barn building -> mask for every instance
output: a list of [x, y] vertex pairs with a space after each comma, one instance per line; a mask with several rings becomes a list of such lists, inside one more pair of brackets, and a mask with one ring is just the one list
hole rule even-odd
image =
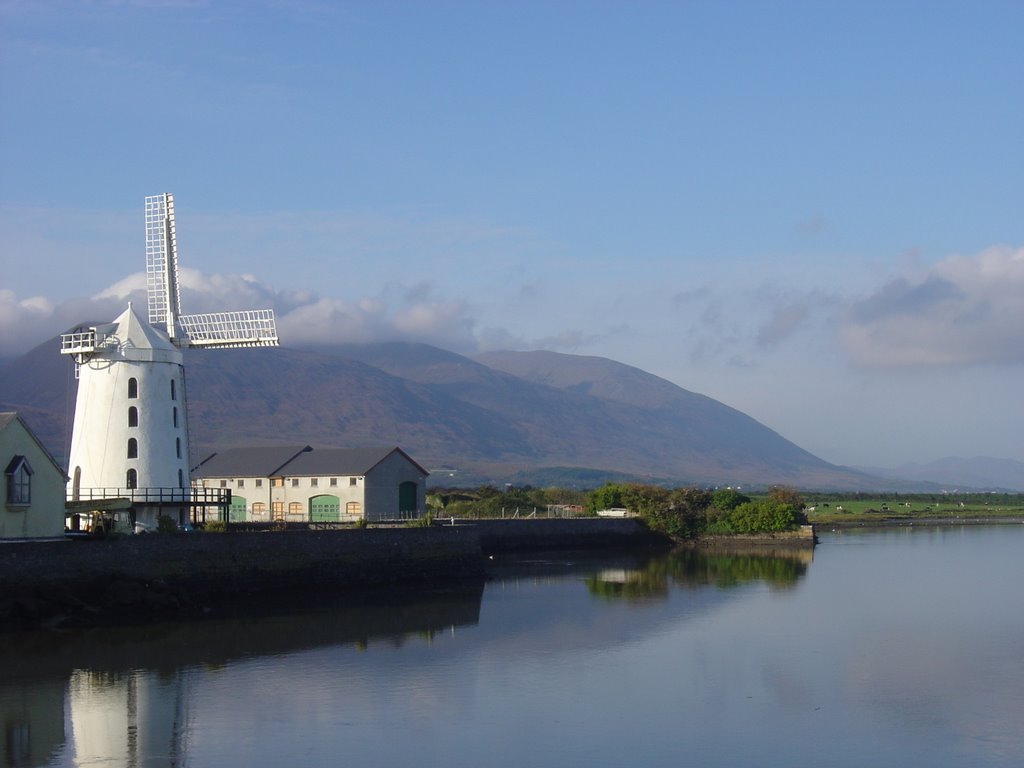
[[230, 520], [262, 522], [370, 522], [418, 517], [425, 508], [426, 478], [430, 474], [399, 447], [341, 449], [294, 447], [242, 447], [229, 449], [209, 455], [193, 472], [193, 483], [197, 488], [231, 490]]
[[0, 416], [0, 464], [4, 469], [4, 507], [0, 514], [0, 540], [53, 538], [63, 536], [65, 521], [65, 490], [66, 476], [61, 468], [19, 415], [14, 412], [2, 412]]

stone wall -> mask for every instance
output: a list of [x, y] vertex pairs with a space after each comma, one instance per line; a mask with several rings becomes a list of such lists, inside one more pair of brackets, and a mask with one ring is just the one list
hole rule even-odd
[[35, 542], [0, 547], [0, 627], [61, 623], [85, 623], [203, 615], [286, 594], [304, 597], [356, 587], [483, 576], [479, 537], [470, 529], [405, 528], [261, 533], [189, 533], [137, 536], [102, 540]]
[[609, 518], [577, 518], [571, 519], [541, 518], [537, 519], [503, 519], [475, 520], [468, 523], [478, 532], [482, 551], [486, 554], [506, 552], [552, 549], [587, 549], [646, 546], [653, 547], [665, 547], [668, 543], [664, 538], [651, 533], [642, 523], [635, 519]]
[[214, 615], [279, 600], [308, 600], [354, 588], [400, 584], [425, 584], [484, 576], [485, 555], [521, 551], [653, 547], [667, 545], [634, 519], [577, 519], [487, 520], [428, 527], [159, 534], [91, 540], [32, 542], [0, 546], [0, 629], [21, 626], [107, 623]]

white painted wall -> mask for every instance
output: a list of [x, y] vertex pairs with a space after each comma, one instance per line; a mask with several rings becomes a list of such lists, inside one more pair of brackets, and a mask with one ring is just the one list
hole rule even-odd
[[[184, 379], [181, 353], [149, 326], [141, 327], [142, 322], [130, 308], [110, 326], [104, 347], [80, 367], [76, 407], [68, 469], [70, 490], [103, 488], [122, 489], [126, 487], [128, 469], [137, 470], [137, 488], [169, 488], [188, 487], [188, 437], [184, 396]], [[133, 437], [138, 443], [138, 458], [128, 458], [128, 442]], [[129, 410], [132, 406], [138, 410], [138, 427], [129, 427]], [[129, 399], [129, 385], [132, 378], [138, 382], [137, 397]]]
[[[368, 521], [397, 518], [399, 511], [399, 487], [402, 482], [410, 481], [417, 484], [416, 508], [422, 512], [425, 508], [425, 478], [414, 465], [398, 452], [394, 452], [373, 468], [367, 476], [337, 476], [337, 485], [330, 486], [331, 476], [285, 476], [281, 486], [273, 486], [271, 478], [259, 478], [262, 486], [256, 487], [257, 478], [205, 478], [202, 482], [206, 488], [228, 488], [235, 495], [245, 497], [248, 521], [268, 522], [274, 519], [273, 504], [279, 501], [283, 506], [285, 521], [302, 522], [309, 520], [310, 498], [326, 494], [338, 497], [341, 521], [352, 520], [346, 513], [347, 503], [352, 502], [360, 503], [361, 516]], [[261, 503], [266, 506], [262, 513], [253, 513], [253, 503]], [[299, 503], [299, 512], [289, 512], [291, 503]], [[238, 480], [244, 481], [240, 488]]]

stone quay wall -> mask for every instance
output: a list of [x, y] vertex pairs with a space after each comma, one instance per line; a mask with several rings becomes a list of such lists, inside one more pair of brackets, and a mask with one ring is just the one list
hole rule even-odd
[[665, 548], [670, 544], [664, 537], [651, 533], [638, 519], [624, 518], [589, 518], [555, 518], [523, 519], [482, 519], [465, 522], [478, 532], [482, 551], [486, 555], [522, 551], [649, 547]]
[[538, 550], [652, 546], [662, 541], [633, 519], [541, 519], [537, 520], [488, 520], [424, 527], [157, 534], [94, 540], [31, 542], [0, 545], [0, 630], [30, 626], [58, 626], [203, 616], [272, 602], [308, 600], [357, 588], [485, 578], [485, 554]]

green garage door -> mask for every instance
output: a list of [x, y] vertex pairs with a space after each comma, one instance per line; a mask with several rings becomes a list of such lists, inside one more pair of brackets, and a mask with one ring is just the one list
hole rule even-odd
[[312, 497], [310, 500], [310, 520], [313, 522], [338, 522], [340, 519], [340, 501], [337, 496], [325, 494]]
[[229, 522], [243, 522], [246, 520], [247, 500], [243, 497], [233, 494], [229, 510]]

